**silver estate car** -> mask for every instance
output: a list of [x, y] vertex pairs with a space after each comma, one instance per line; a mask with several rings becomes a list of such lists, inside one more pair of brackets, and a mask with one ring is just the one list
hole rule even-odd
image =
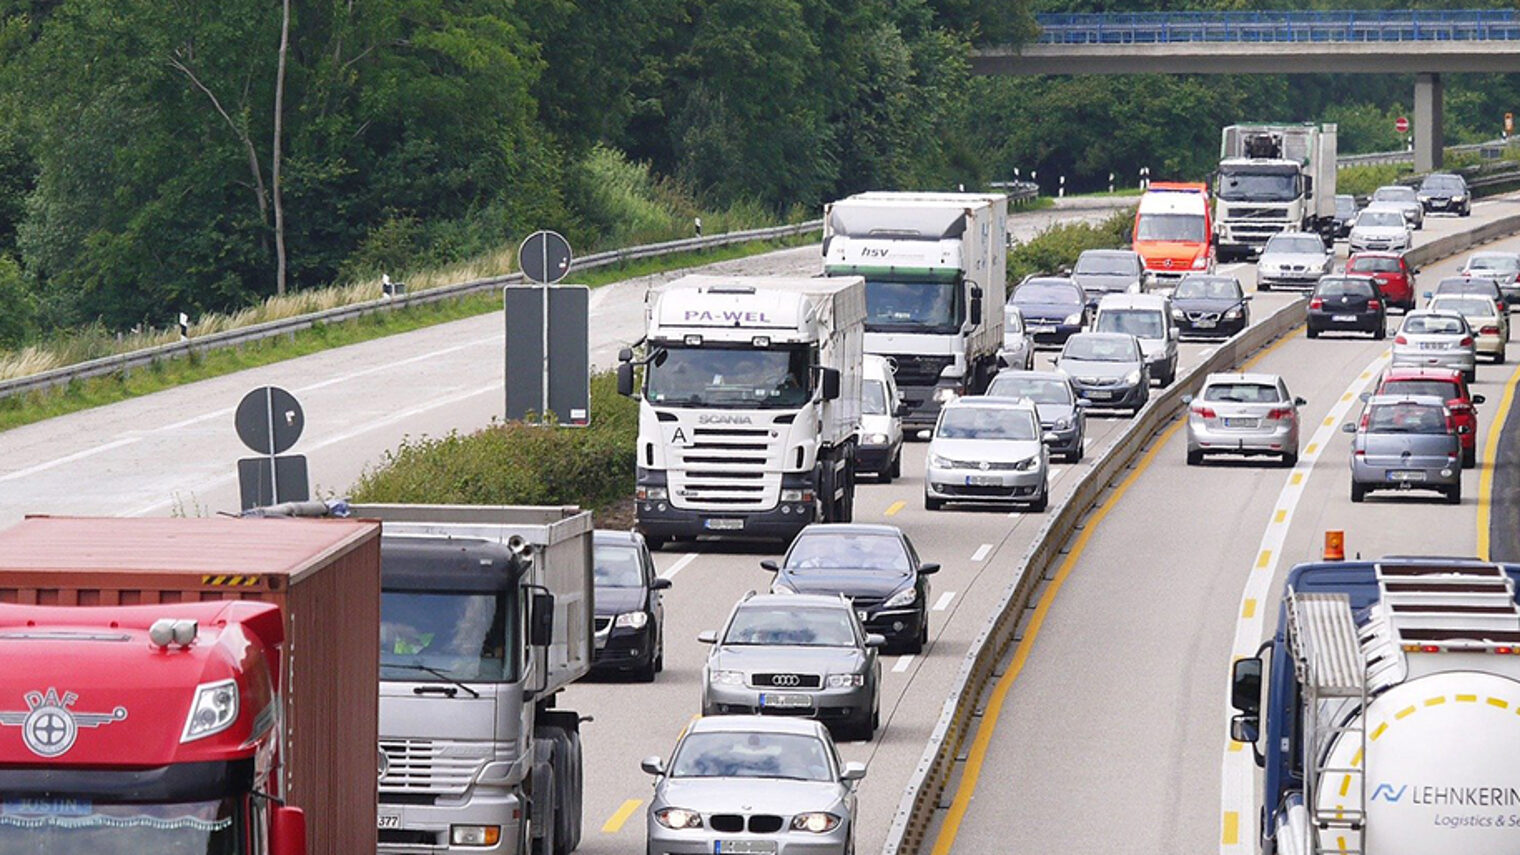
[[723, 716], [697, 719], [683, 732], [667, 764], [659, 755], [645, 758], [640, 766], [657, 779], [646, 815], [647, 851], [651, 855], [712, 855], [716, 853], [762, 853], [766, 855], [847, 855], [854, 852], [857, 782], [865, 776], [867, 766], [857, 762], [843, 763], [827, 730], [816, 722], [791, 718], [751, 716]]
[[1286, 466], [1294, 466], [1298, 460], [1300, 443], [1300, 425], [1299, 408], [1307, 402], [1290, 394], [1282, 378], [1274, 374], [1212, 373], [1207, 376], [1197, 396], [1183, 396], [1182, 401], [1188, 406], [1186, 463], [1191, 466], [1201, 464], [1206, 454], [1224, 453], [1252, 455], [1279, 455]]
[[1462, 371], [1465, 377], [1475, 376], [1476, 358], [1475, 338], [1464, 317], [1456, 312], [1439, 312], [1428, 310], [1415, 310], [1406, 314], [1394, 339], [1391, 351], [1391, 364], [1397, 366], [1424, 366], [1450, 368]]
[[1355, 435], [1350, 459], [1351, 477], [1350, 497], [1352, 502], [1362, 502], [1368, 491], [1426, 489], [1444, 493], [1447, 504], [1458, 504], [1461, 500], [1461, 450], [1459, 431], [1469, 431], [1468, 425], [1456, 426], [1442, 399], [1434, 396], [1374, 396], [1366, 403], [1360, 423], [1348, 422], [1342, 426], [1343, 431]]
[[924, 505], [927, 510], [939, 510], [945, 502], [1017, 503], [1037, 512], [1047, 509], [1049, 496], [1049, 453], [1047, 444], [1056, 440], [1055, 434], [1043, 434], [1036, 406], [1032, 401], [974, 396], [961, 398], [942, 408], [926, 453]]
[[771, 714], [814, 718], [837, 727], [841, 737], [870, 740], [879, 723], [880, 668], [877, 651], [886, 641], [881, 635], [866, 634], [848, 600], [838, 595], [758, 594], [751, 592], [737, 603], [722, 631], [704, 631], [698, 641], [715, 645], [704, 666], [701, 696], [702, 714]]

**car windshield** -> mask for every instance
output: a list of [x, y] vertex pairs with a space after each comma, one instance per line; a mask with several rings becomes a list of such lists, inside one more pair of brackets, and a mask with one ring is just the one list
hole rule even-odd
[[1296, 199], [1299, 194], [1298, 175], [1294, 172], [1244, 173], [1230, 171], [1222, 173], [1217, 181], [1216, 192], [1219, 198], [1229, 201], [1286, 202]]
[[1457, 335], [1467, 333], [1467, 326], [1462, 318], [1448, 315], [1413, 315], [1406, 318], [1400, 331], [1409, 334], [1417, 334], [1436, 335], [1440, 334]]
[[1133, 236], [1136, 241], [1170, 241], [1200, 243], [1206, 240], [1204, 216], [1192, 214], [1173, 214], [1141, 213]]
[[778, 608], [767, 606], [741, 607], [735, 615], [723, 640], [724, 645], [762, 645], [824, 647], [855, 647], [857, 643], [849, 612], [838, 608]]
[[621, 588], [642, 588], [644, 584], [643, 572], [639, 559], [639, 549], [631, 544], [596, 544], [594, 548], [593, 571], [594, 587]]
[[1347, 271], [1359, 273], [1401, 273], [1401, 267], [1398, 259], [1384, 256], [1363, 256], [1353, 258], [1348, 265]]
[[1373, 406], [1368, 422], [1368, 431], [1375, 433], [1444, 434], [1448, 432], [1444, 413], [1441, 409], [1427, 405], [1414, 403], [1392, 403]]
[[1274, 403], [1282, 400], [1276, 385], [1250, 382], [1229, 382], [1212, 384], [1206, 387], [1202, 396], [1203, 400], [1211, 402], [1254, 403]]
[[894, 571], [904, 574], [910, 571], [910, 560], [901, 539], [893, 536], [877, 534], [831, 534], [803, 535], [795, 541], [786, 557], [784, 566], [788, 569], [828, 569], [878, 571]]
[[1345, 218], [1355, 213], [1357, 208], [1355, 198], [1351, 196], [1340, 195], [1335, 197], [1335, 216]]
[[1520, 257], [1504, 255], [1494, 255], [1490, 256], [1473, 256], [1466, 265], [1466, 270], [1478, 270], [1493, 271], [1512, 274], [1520, 270]]
[[1427, 379], [1406, 379], [1404, 380], [1390, 380], [1383, 384], [1378, 394], [1402, 396], [1432, 396], [1444, 399], [1451, 399], [1459, 397], [1459, 390], [1455, 381], [1450, 381]]
[[234, 798], [203, 802], [130, 804], [114, 803], [93, 803], [85, 800], [21, 799], [7, 797], [0, 812], [0, 853], [39, 855], [137, 855], [165, 853], [188, 855], [231, 855], [242, 852], [238, 817], [239, 809]]
[[862, 414], [869, 415], [884, 415], [888, 414], [886, 399], [886, 388], [884, 382], [879, 380], [863, 380], [862, 385]]
[[1386, 186], [1376, 190], [1371, 201], [1418, 202], [1417, 193], [1413, 188], [1401, 186]]
[[935, 437], [965, 439], [1033, 441], [1037, 438], [1037, 428], [1035, 420], [1027, 410], [999, 407], [964, 406], [947, 409], [943, 412], [935, 433]]
[[1370, 297], [1374, 296], [1373, 287], [1364, 279], [1345, 278], [1341, 279], [1327, 279], [1322, 279], [1315, 292], [1317, 296], [1343, 296]]
[[987, 395], [995, 397], [1016, 398], [1029, 398], [1037, 404], [1070, 404], [1072, 399], [1071, 391], [1066, 382], [1056, 379], [1020, 376], [1021, 372], [1000, 373], [988, 388]]
[[1500, 293], [1498, 285], [1491, 279], [1482, 276], [1471, 278], [1456, 278], [1443, 280], [1438, 283], [1433, 293], [1437, 295], [1446, 294], [1481, 294], [1493, 297], [1497, 299]]
[[1275, 253], [1288, 254], [1324, 254], [1325, 250], [1324, 244], [1318, 237], [1275, 237], [1268, 241], [1263, 250], [1263, 254]]
[[1163, 317], [1160, 311], [1152, 309], [1100, 309], [1095, 331], [1128, 334], [1144, 339], [1159, 339], [1163, 337]]
[[1440, 298], [1431, 302], [1429, 306], [1430, 311], [1455, 312], [1467, 318], [1488, 318], [1497, 316], [1497, 311], [1492, 301], [1484, 299], [1462, 298]]
[[1084, 253], [1078, 257], [1074, 270], [1076, 274], [1106, 274], [1139, 275], [1140, 267], [1135, 257], [1127, 255]]
[[1064, 284], [1029, 282], [1015, 289], [1012, 299], [1014, 303], [1033, 304], [1078, 304], [1084, 301], [1079, 288]]
[[510, 607], [507, 593], [383, 591], [381, 597], [380, 654], [381, 679], [421, 682], [453, 681], [510, 682], [515, 679], [514, 658], [507, 655], [508, 641], [516, 637], [513, 624], [516, 608]]
[[1075, 336], [1068, 341], [1061, 359], [1072, 359], [1088, 361], [1116, 362], [1136, 362], [1140, 358], [1132, 339], [1117, 337]]
[[1432, 175], [1424, 179], [1420, 188], [1421, 192], [1452, 193], [1460, 193], [1465, 191], [1465, 184], [1461, 177], [1445, 175]]
[[1395, 211], [1364, 211], [1357, 216], [1356, 227], [1402, 227], [1405, 221], [1402, 215]]
[[866, 286], [866, 301], [867, 307], [866, 330], [870, 332], [954, 332], [959, 330], [966, 314], [959, 282], [919, 281], [885, 281], [868, 279]]
[[689, 734], [681, 741], [667, 774], [672, 778], [770, 778], [826, 782], [834, 779], [826, 745], [816, 737], [803, 734], [718, 731]]
[[1182, 280], [1176, 288], [1173, 295], [1173, 299], [1239, 299], [1241, 290], [1234, 281], [1228, 279], [1214, 278], [1189, 277]]
[[809, 399], [810, 355], [808, 348], [799, 347], [772, 349], [670, 346], [661, 348], [647, 367], [646, 399], [653, 404], [732, 408], [797, 408]]

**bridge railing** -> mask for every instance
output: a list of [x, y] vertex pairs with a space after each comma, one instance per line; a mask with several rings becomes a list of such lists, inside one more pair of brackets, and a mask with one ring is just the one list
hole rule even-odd
[[1414, 11], [1355, 11], [1167, 13], [1088, 13], [1035, 15], [1040, 28], [1039, 44], [1109, 45], [1193, 42], [1289, 42], [1294, 43], [1480, 41], [1520, 40], [1520, 13], [1511, 10]]

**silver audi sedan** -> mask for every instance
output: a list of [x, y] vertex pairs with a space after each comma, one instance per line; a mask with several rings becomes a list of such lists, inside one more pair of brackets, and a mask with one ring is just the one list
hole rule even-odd
[[842, 763], [828, 731], [816, 722], [801, 719], [754, 716], [726, 716], [699, 718], [686, 729], [667, 763], [657, 755], [643, 759], [642, 769], [657, 778], [646, 816], [647, 852], [653, 855], [712, 855], [716, 853], [760, 853], [764, 855], [846, 855], [853, 852], [856, 820], [856, 784], [867, 773], [864, 763]]
[[1292, 397], [1281, 376], [1270, 374], [1236, 373], [1215, 373], [1208, 375], [1196, 396], [1183, 396], [1182, 400], [1188, 407], [1186, 463], [1198, 466], [1206, 455], [1219, 453], [1279, 456], [1286, 466], [1295, 465], [1299, 457], [1300, 429], [1299, 408], [1306, 403], [1302, 398]]
[[750, 592], [735, 605], [723, 630], [701, 632], [698, 641], [715, 645], [704, 666], [701, 694], [702, 714], [768, 714], [814, 718], [834, 726], [842, 738], [870, 740], [879, 724], [880, 667], [877, 650], [885, 644], [884, 636], [866, 633], [849, 601], [840, 595], [758, 594]]

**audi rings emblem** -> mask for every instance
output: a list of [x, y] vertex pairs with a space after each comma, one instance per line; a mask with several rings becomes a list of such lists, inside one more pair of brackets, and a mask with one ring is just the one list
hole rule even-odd
[[780, 687], [796, 687], [800, 685], [801, 681], [800, 676], [795, 674], [778, 674], [772, 676], [772, 685]]

